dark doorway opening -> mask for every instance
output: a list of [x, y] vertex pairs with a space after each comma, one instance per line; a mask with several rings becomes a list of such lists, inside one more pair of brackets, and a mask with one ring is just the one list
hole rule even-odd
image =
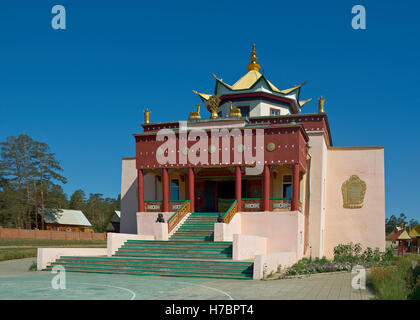
[[218, 182], [217, 191], [218, 200], [219, 199], [235, 199], [235, 182], [233, 181], [220, 181], [222, 182]]
[[206, 181], [204, 187], [205, 191], [204, 198], [204, 212], [217, 212], [216, 193], [217, 187], [217, 183], [214, 181]]

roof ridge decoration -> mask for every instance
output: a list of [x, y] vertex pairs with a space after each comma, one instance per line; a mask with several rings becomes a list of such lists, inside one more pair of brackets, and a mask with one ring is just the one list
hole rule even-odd
[[251, 71], [256, 71], [258, 72], [261, 66], [258, 64], [257, 63], [258, 59], [256, 56], [256, 45], [254, 44], [253, 43], [250, 60], [250, 64], [247, 65], [248, 70]]
[[[213, 72], [212, 75], [216, 80], [216, 87], [213, 95], [217, 95], [220, 99], [223, 95], [232, 93], [233, 94], [240, 93], [241, 91], [252, 90], [259, 90], [257, 86], [263, 86], [266, 90], [271, 91], [272, 94], [285, 96], [285, 98], [292, 99], [299, 113], [301, 107], [306, 103], [313, 99], [310, 99], [299, 101], [301, 87], [307, 83], [307, 81], [289, 88], [281, 90], [279, 89], [262, 74], [258, 70], [262, 67], [256, 62], [258, 61], [255, 43], [253, 44], [251, 53], [250, 62], [247, 66], [248, 72], [244, 75], [232, 85], [225, 83], [222, 78], [218, 78]], [[194, 90], [192, 91], [198, 95], [206, 106], [212, 94], [201, 93]]]

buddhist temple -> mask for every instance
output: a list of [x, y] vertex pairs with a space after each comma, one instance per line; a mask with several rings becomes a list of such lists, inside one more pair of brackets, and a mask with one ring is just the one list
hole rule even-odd
[[[176, 121], [160, 122], [158, 107], [151, 105], [145, 109], [140, 131], [134, 134], [135, 156], [122, 158], [121, 210], [120, 232], [139, 236], [182, 246], [201, 241], [209, 243], [230, 245], [232, 261], [254, 260], [254, 275], [261, 272], [261, 263], [290, 265], [303, 257], [332, 257], [334, 247], [339, 244], [352, 242], [367, 247], [385, 249], [384, 147], [378, 146], [342, 147], [333, 145], [333, 124], [329, 123], [328, 110], [341, 106], [328, 104], [328, 97], [311, 98], [305, 95], [306, 80], [294, 85], [279, 83], [268, 78], [270, 65], [262, 73], [261, 60], [253, 44], [248, 63], [237, 66], [244, 69], [245, 74], [233, 84], [229, 84], [213, 73], [214, 92], [204, 92], [199, 88], [189, 88], [197, 97], [197, 103]], [[314, 108], [316, 112], [305, 112], [305, 108]], [[177, 111], [186, 107], [180, 102]]]

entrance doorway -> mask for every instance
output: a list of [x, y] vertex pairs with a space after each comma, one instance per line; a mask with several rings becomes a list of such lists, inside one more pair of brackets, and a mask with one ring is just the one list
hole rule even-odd
[[218, 199], [235, 199], [235, 182], [233, 181], [219, 181], [217, 184], [217, 195]]
[[195, 181], [195, 212], [219, 212], [218, 203], [219, 199], [229, 200], [231, 199], [235, 199], [235, 181], [216, 181], [209, 180], [205, 181]]

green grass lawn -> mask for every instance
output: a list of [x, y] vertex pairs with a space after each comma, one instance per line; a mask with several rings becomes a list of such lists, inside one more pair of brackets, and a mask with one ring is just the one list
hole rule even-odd
[[37, 253], [37, 248], [42, 247], [81, 247], [104, 248], [106, 247], [106, 241], [98, 240], [56, 240], [40, 239], [36, 240], [28, 239], [0, 239], [0, 261], [33, 257], [36, 257]]

